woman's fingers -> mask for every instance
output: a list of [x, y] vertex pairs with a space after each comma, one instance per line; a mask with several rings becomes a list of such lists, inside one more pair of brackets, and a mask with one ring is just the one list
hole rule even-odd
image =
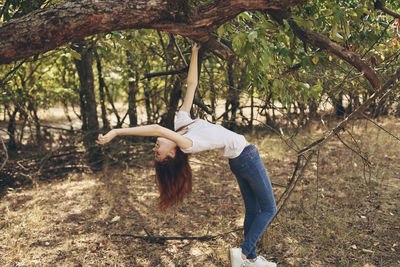
[[192, 49], [195, 50], [199, 50], [201, 46], [199, 43], [195, 42], [194, 42], [192, 46]]
[[103, 134], [99, 134], [98, 136], [98, 140], [96, 140], [96, 143], [100, 144], [104, 144], [110, 141], [108, 139], [107, 137], [102, 135]]

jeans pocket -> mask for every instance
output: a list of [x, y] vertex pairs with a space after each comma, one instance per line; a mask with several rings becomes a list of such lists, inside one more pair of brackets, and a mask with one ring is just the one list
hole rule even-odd
[[236, 160], [238, 161], [231, 161], [229, 162], [230, 166], [231, 169], [234, 174], [238, 173], [242, 173], [248, 169], [248, 163], [246, 161], [242, 161]]

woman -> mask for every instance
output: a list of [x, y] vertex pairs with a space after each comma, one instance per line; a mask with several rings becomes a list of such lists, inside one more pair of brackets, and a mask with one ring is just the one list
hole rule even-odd
[[269, 262], [262, 257], [256, 255], [256, 243], [276, 213], [276, 206], [270, 181], [257, 149], [254, 145], [249, 145], [243, 135], [237, 134], [219, 125], [213, 124], [201, 119], [192, 120], [189, 115], [198, 81], [198, 55], [199, 45], [195, 44], [192, 49], [192, 57], [189, 68], [187, 86], [187, 90], [183, 104], [178, 112], [175, 127], [176, 132], [163, 127], [156, 124], [122, 129], [114, 129], [105, 135], [100, 134], [97, 141], [98, 145], [110, 142], [114, 137], [124, 135], [149, 136], [158, 136], [154, 149], [157, 181], [160, 193], [159, 208], [163, 210], [182, 201], [185, 196], [191, 192], [192, 184], [192, 175], [188, 159], [188, 154], [213, 149], [221, 149], [224, 156], [229, 159], [230, 168], [236, 177], [245, 204], [244, 241], [241, 248], [230, 248], [230, 254], [232, 267], [276, 266], [276, 263]]

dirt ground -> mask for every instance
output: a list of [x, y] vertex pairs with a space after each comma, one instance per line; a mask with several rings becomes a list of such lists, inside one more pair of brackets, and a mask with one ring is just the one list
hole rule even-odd
[[[0, 200], [0, 266], [219, 266], [230, 266], [227, 252], [229, 248], [239, 246], [242, 240], [242, 224], [244, 212], [241, 196], [234, 177], [229, 170], [228, 162], [215, 151], [210, 151], [191, 156], [191, 163], [194, 175], [193, 193], [179, 206], [161, 214], [156, 207], [158, 194], [152, 165], [151, 152], [141, 155], [128, 168], [110, 168], [98, 173], [87, 172], [70, 174], [66, 179], [46, 183], [40, 182], [28, 188], [9, 189], [8, 193]], [[361, 158], [335, 138], [324, 144], [310, 163], [289, 200], [269, 227], [259, 244], [259, 253], [280, 266], [400, 266], [400, 142], [383, 132], [367, 121], [353, 123], [348, 129], [353, 134], [341, 133], [343, 140], [371, 162], [370, 167], [366, 166]], [[245, 137], [257, 146], [269, 173], [277, 201], [283, 192], [295, 168], [296, 156], [277, 136], [263, 132], [252, 133]], [[298, 144], [306, 144], [323, 133], [316, 127], [311, 127], [295, 137]], [[378, 123], [400, 137], [400, 121], [386, 119]], [[212, 240], [163, 240], [154, 237], [199, 237], [214, 236]]]

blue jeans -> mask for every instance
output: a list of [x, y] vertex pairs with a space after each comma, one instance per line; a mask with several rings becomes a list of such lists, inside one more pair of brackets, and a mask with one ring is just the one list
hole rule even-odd
[[258, 240], [262, 235], [276, 213], [277, 210], [272, 188], [267, 172], [259, 155], [258, 149], [254, 145], [250, 145], [245, 147], [241, 154], [237, 157], [229, 160], [230, 167], [237, 179], [244, 202], [245, 206], [244, 233], [244, 241], [241, 247], [242, 249], [242, 253], [246, 255], [248, 259], [253, 259], [257, 257], [256, 250], [256, 244]]

